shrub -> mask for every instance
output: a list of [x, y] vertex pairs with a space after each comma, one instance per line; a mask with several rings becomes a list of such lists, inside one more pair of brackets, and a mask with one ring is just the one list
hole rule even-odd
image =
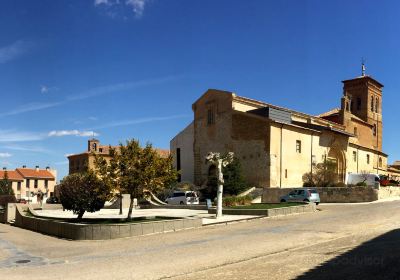
[[330, 161], [326, 161], [326, 162], [316, 164], [313, 168], [313, 172], [309, 172], [304, 174], [302, 178], [303, 182], [308, 185], [316, 187], [334, 187], [338, 180], [338, 176], [335, 170], [336, 170], [335, 163]]
[[250, 205], [252, 200], [252, 198], [251, 197], [247, 195], [248, 196], [228, 196], [223, 198], [223, 202], [222, 203], [224, 207], [229, 207], [241, 205]]
[[335, 184], [335, 187], [344, 188], [342, 187], [347, 187], [347, 185], [346, 184], [342, 182], [339, 182]]
[[366, 182], [359, 182], [355, 185], [357, 186], [361, 186], [366, 187], [367, 186]]
[[64, 208], [68, 210], [72, 210], [74, 214], [78, 214], [78, 220], [80, 220], [85, 212], [94, 212], [99, 210], [104, 207], [105, 201], [109, 198], [110, 194], [109, 189], [93, 172], [89, 171], [84, 173], [77, 173], [66, 176], [62, 181], [59, 188], [61, 202]]

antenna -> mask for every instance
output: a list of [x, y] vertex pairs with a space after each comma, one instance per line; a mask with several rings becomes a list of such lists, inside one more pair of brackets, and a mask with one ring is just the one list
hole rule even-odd
[[365, 60], [363, 56], [361, 62], [362, 63], [361, 67], [362, 73], [363, 78], [365, 75], [365, 71], [366, 69], [365, 64]]

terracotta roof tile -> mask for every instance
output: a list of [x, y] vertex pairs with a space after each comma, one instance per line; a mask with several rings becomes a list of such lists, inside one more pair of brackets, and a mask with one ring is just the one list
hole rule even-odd
[[[11, 181], [23, 181], [24, 179], [21, 174], [15, 171], [12, 170], [8, 171], [7, 169], [6, 173], [7, 171], [8, 179]], [[4, 178], [4, 175], [5, 171], [0, 171], [0, 180]]]
[[46, 170], [40, 169], [37, 172], [36, 169], [22, 168], [17, 168], [16, 171], [21, 174], [24, 178], [35, 178], [46, 179], [50, 179], [54, 180], [55, 178], [52, 173]]

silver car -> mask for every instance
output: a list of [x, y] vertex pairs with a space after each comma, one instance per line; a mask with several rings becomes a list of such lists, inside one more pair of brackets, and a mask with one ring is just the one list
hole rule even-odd
[[317, 206], [320, 202], [320, 198], [318, 193], [316, 189], [310, 188], [304, 188], [300, 189], [297, 189], [293, 190], [288, 194], [284, 196], [280, 197], [280, 202], [314, 202]]

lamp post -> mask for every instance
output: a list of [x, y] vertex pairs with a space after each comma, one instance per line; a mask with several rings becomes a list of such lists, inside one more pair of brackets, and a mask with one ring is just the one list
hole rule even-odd
[[206, 156], [206, 161], [216, 165], [217, 167], [217, 175], [218, 175], [217, 179], [218, 183], [217, 198], [217, 202], [216, 217], [217, 219], [222, 217], [222, 206], [223, 188], [223, 184], [224, 184], [222, 168], [226, 166], [232, 162], [233, 160], [233, 156], [234, 156], [233, 152], [230, 152], [223, 156], [222, 156], [218, 153], [211, 152]]

